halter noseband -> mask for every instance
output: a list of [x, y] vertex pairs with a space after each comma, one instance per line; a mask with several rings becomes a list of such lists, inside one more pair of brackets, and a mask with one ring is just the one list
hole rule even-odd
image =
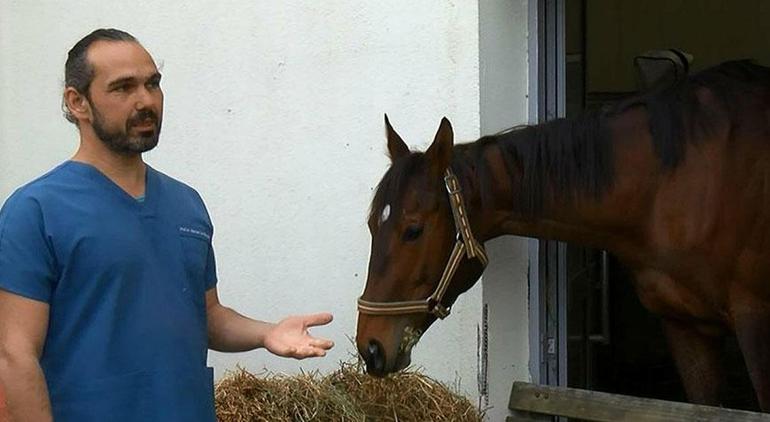
[[473, 236], [461, 193], [461, 187], [454, 173], [448, 168], [445, 173], [444, 179], [454, 219], [457, 237], [453, 250], [445, 267], [441, 278], [435, 290], [428, 298], [421, 300], [386, 302], [373, 302], [358, 298], [358, 309], [360, 313], [372, 315], [397, 315], [417, 313], [428, 313], [442, 319], [449, 315], [451, 309], [442, 305], [441, 301], [464, 255], [469, 259], [476, 258], [481, 262], [483, 268], [487, 267], [488, 259], [484, 247]]

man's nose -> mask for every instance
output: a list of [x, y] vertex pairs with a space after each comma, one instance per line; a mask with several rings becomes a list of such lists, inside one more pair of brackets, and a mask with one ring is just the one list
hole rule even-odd
[[154, 94], [154, 92], [146, 87], [142, 87], [137, 90], [137, 96], [136, 100], [135, 105], [136, 110], [140, 110], [154, 106], [156, 106], [159, 100], [157, 95]]

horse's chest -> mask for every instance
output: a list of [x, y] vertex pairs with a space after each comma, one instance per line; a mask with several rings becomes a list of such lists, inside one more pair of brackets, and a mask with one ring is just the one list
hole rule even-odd
[[665, 273], [654, 269], [644, 269], [636, 272], [635, 285], [640, 300], [649, 311], [659, 316], [689, 320], [699, 320], [704, 322], [713, 323], [724, 321], [727, 314], [726, 308], [717, 300], [708, 280], [696, 280], [692, 283], [687, 284], [676, 280]]

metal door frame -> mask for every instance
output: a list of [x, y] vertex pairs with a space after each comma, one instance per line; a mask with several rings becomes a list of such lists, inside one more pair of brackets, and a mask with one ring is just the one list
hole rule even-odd
[[[567, 386], [567, 316], [566, 243], [531, 239], [529, 243], [529, 292], [530, 372], [535, 383], [562, 386]], [[531, 123], [538, 123], [564, 116], [566, 103], [565, 48], [565, 0], [538, 0], [530, 2], [529, 15], [529, 94], [529, 119]]]

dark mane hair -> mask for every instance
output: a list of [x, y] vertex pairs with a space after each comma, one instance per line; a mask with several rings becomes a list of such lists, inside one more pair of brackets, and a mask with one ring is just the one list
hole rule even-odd
[[[684, 159], [685, 145], [689, 142], [697, 142], [728, 118], [728, 122], [738, 122], [741, 113], [753, 98], [770, 98], [770, 69], [745, 60], [727, 62], [707, 69], [664, 89], [632, 97], [604, 110], [589, 112], [577, 118], [554, 120], [533, 126], [523, 125], [512, 128], [500, 134], [482, 137], [474, 143], [455, 145], [452, 165], [460, 180], [466, 179], [463, 174], [476, 168], [482, 186], [491, 186], [494, 182], [483, 156], [484, 149], [493, 145], [499, 147], [514, 185], [521, 187], [521, 191], [514, 192], [514, 207], [527, 215], [535, 215], [541, 211], [547, 194], [565, 195], [568, 200], [582, 194], [598, 199], [614, 182], [613, 146], [608, 131], [608, 121], [635, 107], [645, 107], [655, 151], [664, 169], [675, 169]], [[377, 188], [370, 212], [374, 213], [403, 195], [408, 180], [424, 165], [423, 153], [414, 153], [395, 162], [382, 179]], [[702, 104], [696, 94], [704, 88], [711, 92], [715, 101], [711, 104]], [[490, 195], [488, 191], [482, 191], [482, 197]]]
[[[479, 147], [476, 153], [479, 171], [480, 185], [485, 186], [491, 183], [491, 173], [481, 156], [485, 147], [492, 145], [499, 147], [506, 166], [507, 173], [511, 175], [514, 188], [514, 207], [528, 215], [533, 215], [541, 211], [548, 190], [546, 185], [550, 183], [554, 193], [566, 194], [570, 198], [579, 193], [586, 194], [598, 197], [613, 182], [612, 146], [607, 133], [603, 114], [593, 111], [576, 119], [558, 119], [534, 126], [519, 126], [501, 134], [481, 138], [477, 143]], [[482, 196], [486, 197], [489, 193], [482, 191]]]
[[[655, 152], [664, 169], [675, 169], [684, 159], [685, 144], [703, 139], [716, 127], [724, 123], [738, 121], [742, 112], [757, 95], [770, 97], [770, 69], [746, 60], [723, 63], [693, 75], [678, 83], [660, 90], [629, 98], [608, 109], [586, 113], [578, 118], [553, 120], [539, 125], [515, 127], [504, 133], [481, 138], [478, 142], [480, 152], [486, 145], [495, 144], [501, 149], [509, 173], [515, 178], [521, 177], [520, 182], [512, 185], [525, 187], [523, 192], [515, 192], [515, 207], [526, 214], [533, 215], [541, 211], [549, 187], [555, 194], [564, 195], [569, 200], [578, 195], [586, 195], [596, 198], [602, 195], [614, 182], [613, 146], [608, 133], [608, 121], [632, 108], [645, 107]], [[700, 89], [707, 89], [713, 94], [714, 102], [708, 105], [698, 100], [697, 94]], [[489, 177], [489, 171], [480, 171], [480, 178]], [[488, 185], [492, 180], [482, 180], [481, 185]], [[476, 160], [482, 161], [478, 152]]]
[[[722, 63], [699, 72], [676, 84], [632, 98], [618, 104], [613, 113], [620, 113], [632, 107], [642, 106], [646, 108], [649, 118], [649, 124], [654, 146], [664, 168], [675, 168], [684, 157], [685, 146], [687, 142], [696, 142], [712, 133], [714, 128], [725, 122], [737, 122], [749, 102], [745, 98], [755, 96], [763, 91], [767, 94], [770, 89], [770, 68], [759, 65], [750, 60], [737, 60]], [[713, 95], [715, 102], [705, 103], [699, 100], [697, 94], [704, 89]]]

